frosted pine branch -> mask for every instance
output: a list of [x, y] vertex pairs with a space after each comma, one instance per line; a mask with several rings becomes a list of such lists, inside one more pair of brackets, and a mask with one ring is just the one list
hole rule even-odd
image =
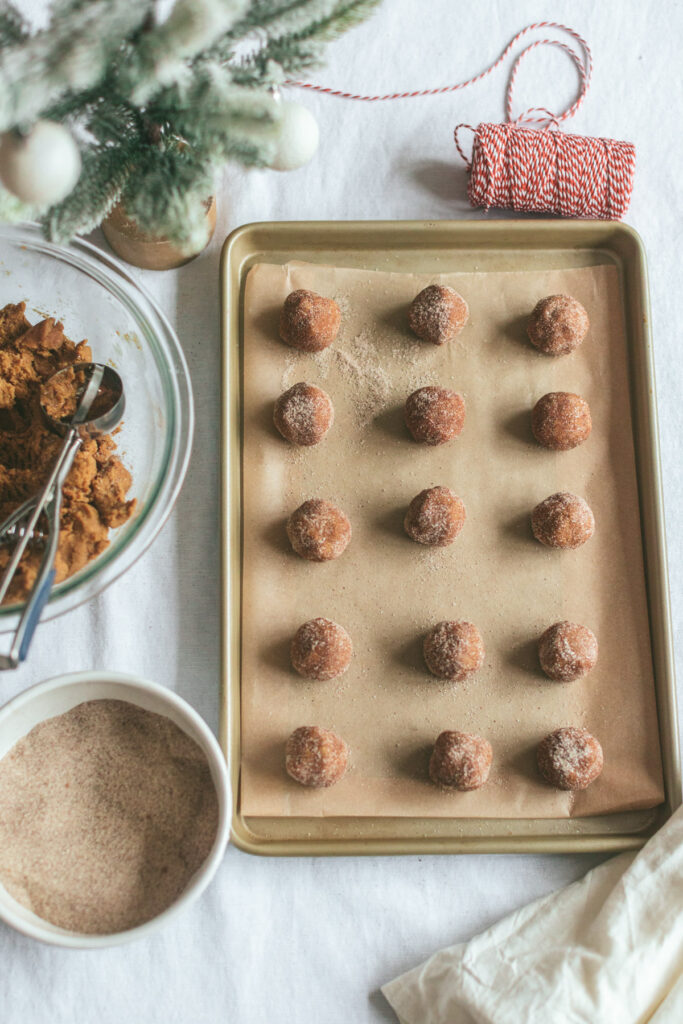
[[235, 73], [235, 80], [247, 84], [264, 72], [270, 63], [277, 65], [288, 74], [315, 67], [320, 63], [325, 42], [332, 40], [367, 17], [378, 5], [381, 0], [335, 0], [328, 2], [316, 0], [317, 16], [311, 21], [304, 27], [279, 35], [271, 35], [266, 44], [243, 63]]
[[59, 243], [66, 242], [77, 233], [86, 233], [96, 228], [110, 212], [120, 197], [133, 168], [134, 152], [129, 153], [127, 160], [125, 149], [91, 147], [85, 152], [81, 175], [75, 188], [65, 200], [51, 209], [43, 220], [48, 238]]
[[268, 88], [319, 63], [325, 43], [367, 16], [380, 0], [177, 0], [165, 20], [157, 20], [157, 0], [54, 0], [49, 28], [31, 36], [12, 3], [0, 0], [0, 131], [27, 130], [41, 117], [67, 123], [81, 151], [82, 171], [76, 187], [63, 202], [46, 211], [31, 210], [0, 189], [0, 220], [39, 216], [49, 237], [60, 240], [95, 227], [117, 201], [146, 229], [192, 246], [207, 231], [201, 202], [210, 194], [216, 169], [229, 158], [245, 165], [270, 165], [277, 149], [280, 108]]
[[43, 212], [23, 202], [22, 202], [6, 190], [0, 187], [0, 222], [13, 223], [36, 220]]
[[[162, 91], [147, 108], [147, 114], [153, 120], [162, 121], [171, 120], [179, 114], [191, 113], [197, 122], [223, 114], [259, 122], [267, 121], [274, 122], [278, 116], [278, 105], [270, 94], [235, 84], [231, 70], [216, 61], [204, 61], [196, 65], [174, 85]], [[201, 110], [202, 116], [197, 119], [197, 110]]]
[[28, 28], [20, 12], [10, 3], [5, 0], [0, 10], [0, 50], [11, 45], [24, 41], [28, 35]]
[[212, 194], [214, 182], [213, 173], [199, 157], [189, 149], [181, 150], [168, 150], [158, 155], [148, 167], [141, 167], [134, 172], [123, 198], [126, 213], [137, 221], [143, 229], [184, 244], [191, 248], [195, 246], [201, 247], [206, 241], [206, 227], [202, 203]]
[[122, 95], [127, 96], [137, 105], [147, 103], [162, 86], [171, 84], [184, 74], [187, 61], [195, 58], [218, 40], [243, 13], [249, 0], [178, 0], [168, 19], [145, 34], [128, 61], [122, 67], [115, 85]]
[[105, 77], [111, 60], [120, 47], [123, 40], [142, 25], [152, 6], [152, 0], [100, 0], [79, 8], [71, 17], [53, 18], [48, 28], [4, 51], [0, 67], [0, 132], [17, 125], [28, 125], [67, 93], [81, 92], [91, 89]]
[[283, 0], [254, 0], [243, 18], [234, 25], [228, 34], [228, 38], [232, 40], [241, 39], [254, 32], [260, 39], [294, 35], [306, 31], [313, 22], [321, 22], [330, 16], [339, 4], [339, 0]]

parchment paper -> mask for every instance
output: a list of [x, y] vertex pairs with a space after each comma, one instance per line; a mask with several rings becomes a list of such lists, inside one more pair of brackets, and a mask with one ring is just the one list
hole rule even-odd
[[[245, 816], [565, 817], [655, 806], [663, 797], [628, 387], [626, 342], [616, 269], [608, 265], [564, 271], [414, 275], [294, 264], [253, 266], [246, 284], [244, 335], [244, 522], [241, 806]], [[589, 789], [577, 795], [555, 791], [540, 780], [535, 769], [535, 746], [549, 731], [565, 725], [585, 725], [604, 747], [605, 771]], [[330, 727], [351, 745], [351, 768], [343, 781], [326, 791], [305, 790], [284, 772], [284, 744], [292, 729], [303, 724]], [[495, 754], [489, 783], [475, 793], [444, 793], [428, 782], [427, 763], [433, 741], [444, 728], [471, 731], [489, 738]], [[337, 299], [343, 311], [342, 332], [333, 347], [316, 356], [293, 352], [278, 339], [277, 319], [287, 293], [302, 286]], [[285, 534], [285, 519], [302, 501], [326, 497], [344, 509], [353, 527], [352, 542], [339, 560], [321, 564], [306, 562], [292, 552]], [[428, 674], [421, 655], [422, 637], [434, 623], [461, 617], [477, 624], [488, 652], [484, 668], [466, 684], [442, 683]], [[328, 682], [305, 682], [290, 668], [289, 641], [300, 624], [319, 615], [344, 624], [354, 643], [353, 663], [344, 677]], [[562, 292], [574, 295], [589, 311], [592, 327], [583, 345], [570, 356], [552, 359], [537, 352], [526, 339], [524, 322], [539, 297]], [[305, 379], [330, 393], [337, 417], [328, 437], [317, 447], [297, 450], [279, 437], [272, 424], [273, 402], [284, 389]], [[468, 417], [461, 437], [436, 449], [415, 444], [403, 424], [403, 403], [411, 390], [438, 382], [464, 394]], [[536, 640], [546, 627], [561, 618], [583, 623], [596, 632], [600, 648], [598, 667], [584, 680], [562, 685], [546, 679], [537, 663]], [[558, 489], [583, 494], [596, 514], [596, 535], [577, 551], [548, 550], [533, 539], [528, 521], [533, 505]], [[590, 403], [594, 427], [588, 442], [571, 452], [553, 453], [534, 443], [529, 414], [538, 397], [551, 390], [576, 391]], [[454, 489], [464, 501], [468, 518], [460, 537], [446, 549], [428, 549], [408, 539], [401, 526], [406, 507], [417, 491], [441, 483]], [[456, 342], [440, 347], [420, 342], [406, 327], [406, 306], [425, 284], [438, 281], [454, 286], [469, 302], [470, 320]]]

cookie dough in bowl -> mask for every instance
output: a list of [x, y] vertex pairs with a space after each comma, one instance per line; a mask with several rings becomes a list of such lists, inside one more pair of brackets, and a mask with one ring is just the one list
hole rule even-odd
[[[27, 318], [25, 301], [0, 307], [0, 522], [15, 513], [25, 501], [42, 491], [59, 456], [62, 439], [45, 420], [71, 420], [88, 379], [83, 368], [93, 357], [86, 340], [76, 345], [65, 333], [63, 324], [50, 316], [32, 325]], [[134, 513], [136, 499], [127, 497], [132, 485], [132, 476], [119, 457], [113, 435], [84, 438], [62, 488], [58, 545], [54, 565], [57, 584], [71, 577], [109, 547], [111, 530], [124, 524]], [[32, 540], [21, 558], [4, 603], [27, 601], [42, 564], [44, 545], [40, 540]], [[6, 571], [13, 554], [13, 544], [0, 544], [0, 575]], [[92, 412], [101, 398], [99, 393], [92, 405]]]
[[[0, 308], [25, 301], [25, 319], [45, 332], [61, 321], [66, 336], [77, 346], [85, 340], [94, 360], [113, 366], [124, 382], [126, 406], [120, 429], [112, 440], [117, 451], [102, 452], [102, 462], [110, 465], [96, 486], [97, 502], [93, 496], [92, 466], [86, 444], [78, 462], [82, 484], [88, 483], [88, 501], [75, 503], [79, 522], [73, 533], [78, 541], [87, 537], [86, 549], [66, 563], [41, 618], [50, 619], [87, 601], [127, 570], [148, 547], [167, 519], [182, 484], [190, 454], [194, 418], [191, 388], [185, 359], [176, 336], [162, 312], [119, 263], [89, 243], [79, 239], [64, 247], [46, 242], [37, 227], [22, 225], [0, 225]], [[0, 608], [0, 633], [16, 629], [22, 593], [15, 593], [15, 603]], [[31, 357], [53, 362], [47, 337]], [[2, 405], [6, 411], [10, 396], [4, 393]], [[27, 477], [23, 487], [32, 487]]]

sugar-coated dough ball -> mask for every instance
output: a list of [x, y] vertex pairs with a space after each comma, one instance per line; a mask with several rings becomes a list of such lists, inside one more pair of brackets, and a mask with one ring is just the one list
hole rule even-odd
[[329, 346], [337, 337], [341, 320], [341, 310], [335, 301], [305, 289], [298, 289], [289, 294], [284, 303], [280, 318], [280, 333], [282, 340], [292, 347], [306, 352], [318, 352]]
[[485, 649], [480, 632], [472, 623], [461, 621], [442, 621], [431, 629], [424, 639], [423, 648], [425, 661], [431, 673], [439, 678], [459, 682], [463, 681], [481, 668], [485, 659]]
[[324, 438], [334, 421], [334, 411], [331, 399], [325, 391], [314, 385], [301, 382], [294, 385], [281, 395], [275, 403], [273, 419], [276, 428], [285, 439], [298, 446], [311, 446], [317, 444]]
[[537, 540], [546, 546], [567, 549], [578, 548], [593, 536], [595, 525], [594, 516], [587, 502], [582, 498], [569, 492], [558, 492], [548, 497], [534, 508], [531, 519], [533, 533]]
[[553, 295], [544, 298], [537, 303], [527, 323], [527, 333], [533, 345], [544, 353], [551, 355], [563, 355], [571, 352], [581, 344], [590, 326], [588, 314], [580, 302], [568, 295]]
[[539, 657], [542, 669], [549, 678], [561, 682], [570, 682], [586, 676], [596, 665], [598, 656], [598, 642], [593, 632], [585, 626], [564, 620], [556, 623], [544, 631], [539, 641]]
[[437, 738], [429, 765], [429, 776], [435, 784], [460, 791], [466, 791], [478, 789], [487, 781], [492, 761], [492, 748], [488, 740], [473, 734], [456, 731], [444, 731]]
[[408, 397], [405, 407], [405, 418], [407, 427], [416, 441], [433, 446], [442, 444], [459, 435], [463, 428], [465, 420], [465, 404], [461, 394], [446, 388], [432, 385], [423, 387], [415, 391]]
[[554, 392], [544, 395], [536, 404], [532, 412], [532, 431], [537, 441], [546, 448], [561, 451], [573, 449], [585, 441], [591, 433], [592, 421], [588, 403], [578, 395], [566, 392]]
[[465, 325], [469, 314], [467, 303], [452, 287], [440, 285], [430, 285], [421, 291], [415, 298], [409, 307], [408, 320], [410, 328], [420, 339], [437, 345], [441, 345], [455, 338]]
[[410, 503], [404, 522], [405, 531], [416, 542], [431, 546], [447, 546], [454, 541], [464, 525], [466, 515], [464, 503], [453, 491], [443, 485], [421, 491]]
[[321, 562], [337, 558], [343, 553], [351, 538], [351, 526], [345, 514], [331, 502], [323, 499], [310, 499], [297, 508], [290, 517], [287, 523], [287, 533], [291, 544], [295, 552], [305, 559]]
[[601, 743], [584, 728], [574, 727], [564, 727], [546, 736], [537, 749], [537, 760], [540, 773], [550, 785], [563, 790], [584, 790], [601, 774], [604, 759]]
[[285, 765], [287, 773], [296, 781], [304, 786], [314, 788], [326, 788], [340, 781], [347, 769], [349, 752], [347, 744], [332, 731], [315, 726], [303, 726], [296, 729], [288, 738], [285, 751]]
[[350, 665], [353, 648], [351, 638], [343, 627], [329, 619], [319, 617], [308, 621], [299, 627], [291, 643], [291, 661], [295, 670], [303, 677], [316, 680], [330, 680], [344, 673]]

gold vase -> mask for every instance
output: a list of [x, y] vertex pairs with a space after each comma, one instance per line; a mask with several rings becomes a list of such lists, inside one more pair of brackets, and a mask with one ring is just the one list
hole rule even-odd
[[101, 225], [104, 235], [114, 252], [127, 263], [146, 269], [165, 270], [179, 267], [195, 258], [206, 246], [214, 233], [216, 221], [216, 199], [212, 196], [204, 202], [205, 214], [208, 230], [206, 242], [201, 248], [194, 252], [188, 252], [175, 243], [162, 236], [158, 236], [141, 229], [135, 220], [127, 216], [121, 204], [117, 204]]

